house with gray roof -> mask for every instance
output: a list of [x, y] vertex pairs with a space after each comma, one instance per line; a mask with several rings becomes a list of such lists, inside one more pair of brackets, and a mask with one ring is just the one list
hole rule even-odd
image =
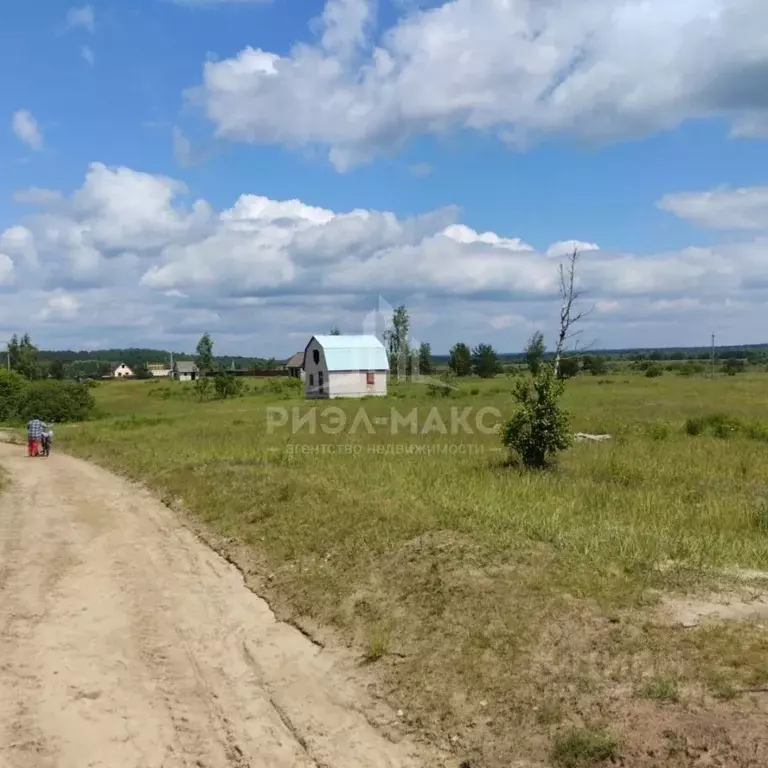
[[289, 358], [284, 365], [285, 369], [287, 369], [292, 377], [300, 378], [304, 360], [304, 351], [299, 351]]
[[173, 374], [173, 378], [180, 381], [193, 381], [197, 379], [198, 375], [198, 369], [196, 363], [193, 361], [178, 361], [174, 363]]
[[311, 338], [305, 349], [303, 362], [305, 395], [309, 399], [347, 397], [382, 396], [387, 394], [387, 383], [389, 368], [387, 353], [382, 343], [374, 335], [319, 335]]

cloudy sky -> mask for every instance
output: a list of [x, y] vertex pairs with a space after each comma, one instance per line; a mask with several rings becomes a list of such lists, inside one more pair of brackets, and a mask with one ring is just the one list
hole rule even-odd
[[582, 251], [579, 280], [589, 317], [581, 340], [596, 347], [708, 344], [711, 332], [723, 344], [768, 341], [768, 2], [761, 0], [222, 0], [96, 0], [82, 7], [55, 0], [3, 4], [0, 14], [0, 125], [0, 341], [26, 330], [44, 347], [155, 346], [187, 351], [208, 330], [221, 352], [285, 357], [336, 324], [347, 333], [362, 332], [370, 312], [404, 302], [411, 310], [414, 337], [445, 353], [454, 342], [490, 342], [502, 351], [517, 351], [536, 328], [552, 339], [557, 311], [557, 265], [575, 243]]

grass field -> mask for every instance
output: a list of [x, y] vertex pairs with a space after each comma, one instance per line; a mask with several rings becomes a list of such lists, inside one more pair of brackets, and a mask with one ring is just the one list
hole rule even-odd
[[[768, 624], [762, 621], [709, 623], [687, 628], [663, 620], [658, 610], [663, 598], [712, 600], [712, 595], [758, 593], [761, 583], [728, 574], [729, 569], [768, 570], [768, 440], [760, 419], [768, 419], [768, 374], [707, 379], [666, 376], [655, 379], [620, 373], [601, 379], [582, 376], [568, 383], [565, 400], [575, 431], [612, 434], [610, 442], [575, 444], [552, 473], [526, 473], [507, 467], [495, 433], [451, 434], [451, 409], [471, 408], [469, 426], [483, 407], [508, 415], [513, 407], [510, 378], [462, 383], [457, 396], [440, 398], [421, 385], [393, 385], [387, 398], [319, 404], [317, 428], [291, 429], [290, 408], [305, 416], [313, 407], [282, 380], [255, 381], [246, 397], [198, 404], [189, 385], [166, 382], [108, 383], [94, 390], [103, 419], [57, 429], [57, 449], [71, 451], [148, 483], [167, 499], [179, 499], [253, 575], [255, 583], [280, 614], [312, 627], [325, 627], [355, 647], [379, 680], [379, 689], [402, 714], [403, 726], [425, 734], [477, 768], [517, 765], [596, 766], [620, 755], [629, 766], [768, 765], [764, 693], [744, 693], [742, 688], [768, 683]], [[417, 407], [419, 435], [401, 427], [392, 435], [392, 408], [403, 416]], [[340, 414], [321, 416], [325, 407], [342, 408], [348, 426], [334, 429]], [[280, 415], [276, 408], [288, 409], [288, 424], [268, 429]], [[450, 434], [437, 432], [436, 408]], [[720, 411], [738, 421], [705, 419]]]

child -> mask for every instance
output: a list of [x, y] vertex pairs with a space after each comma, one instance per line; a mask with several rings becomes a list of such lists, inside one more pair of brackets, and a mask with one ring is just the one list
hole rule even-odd
[[47, 457], [50, 453], [50, 449], [53, 435], [53, 429], [49, 426], [42, 434], [42, 443], [43, 455]]

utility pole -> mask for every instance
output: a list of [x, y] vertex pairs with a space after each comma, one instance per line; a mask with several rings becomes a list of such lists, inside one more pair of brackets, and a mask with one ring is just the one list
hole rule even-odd
[[711, 378], [714, 379], [715, 373], [715, 335], [713, 332], [712, 336], [711, 359]]

